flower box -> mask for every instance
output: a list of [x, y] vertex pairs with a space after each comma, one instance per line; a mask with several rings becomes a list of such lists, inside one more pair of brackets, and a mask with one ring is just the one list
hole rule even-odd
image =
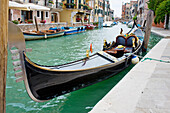
[[76, 20], [80, 21], [82, 19], [80, 18], [76, 18]]
[[40, 23], [46, 23], [46, 20], [41, 20]]
[[33, 23], [33, 20], [29, 20], [26, 22], [30, 23]]
[[54, 4], [53, 1], [49, 1], [49, 3]]

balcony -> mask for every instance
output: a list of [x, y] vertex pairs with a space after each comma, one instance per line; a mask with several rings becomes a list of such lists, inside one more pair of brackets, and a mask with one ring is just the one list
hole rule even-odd
[[63, 5], [67, 6], [65, 7], [69, 9], [74, 9], [76, 5], [77, 4], [71, 3], [67, 3]]
[[31, 3], [38, 4], [38, 0], [30, 0], [26, 1], [22, 0], [12, 0], [19, 3]]
[[46, 6], [50, 8], [51, 8], [52, 11], [61, 11], [62, 9], [63, 3], [59, 2], [54, 2], [56, 3], [46, 3]]
[[59, 2], [54, 2], [56, 3], [46, 3], [46, 6], [50, 8], [55, 8], [62, 9], [63, 3]]

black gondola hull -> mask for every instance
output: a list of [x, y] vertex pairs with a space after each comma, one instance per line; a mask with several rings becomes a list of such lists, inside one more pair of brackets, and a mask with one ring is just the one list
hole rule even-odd
[[34, 97], [38, 100], [48, 100], [61, 95], [80, 89], [95, 83], [113, 76], [114, 75], [119, 72], [126, 68], [127, 66], [131, 64], [130, 58], [128, 61], [124, 60], [120, 61], [122, 62], [114, 63], [105, 67], [101, 67], [93, 69], [86, 70], [80, 71], [66, 71], [68, 72], [52, 71], [44, 70], [36, 67], [32, 65], [26, 60], [25, 61], [26, 70], [28, 83], [30, 89]]

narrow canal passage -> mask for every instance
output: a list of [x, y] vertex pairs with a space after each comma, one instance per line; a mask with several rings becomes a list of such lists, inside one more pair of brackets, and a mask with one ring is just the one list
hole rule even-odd
[[[86, 113], [91, 110], [96, 103], [104, 96], [109, 92], [111, 88], [115, 86], [133, 66], [132, 65], [123, 71], [111, 78], [93, 85], [71, 93], [58, 97], [46, 102], [40, 103], [32, 101], [27, 94], [25, 87], [23, 82], [15, 83], [15, 79], [14, 74], [11, 58], [11, 54], [9, 52], [8, 61], [7, 86], [7, 92], [6, 90], [7, 98], [6, 102], [7, 106], [7, 113], [17, 113], [15, 112], [22, 113], [26, 112], [35, 113], [46, 113], [44, 112], [53, 113]], [[33, 50], [32, 52], [27, 54], [31, 60], [39, 64], [46, 65], [56, 65], [65, 63], [83, 58], [86, 56], [86, 51], [90, 46], [91, 42], [93, 46], [93, 54], [101, 50], [103, 45], [103, 40], [105, 39], [109, 42], [115, 40], [115, 37], [120, 33], [120, 29], [123, 28], [125, 34], [130, 30], [126, 25], [119, 24], [111, 28], [107, 28], [97, 29], [92, 31], [88, 31], [84, 33], [72, 35], [65, 36], [43, 40], [27, 41], [26, 44], [27, 48], [32, 48]], [[150, 39], [149, 48], [150, 49], [162, 38], [152, 34]]]

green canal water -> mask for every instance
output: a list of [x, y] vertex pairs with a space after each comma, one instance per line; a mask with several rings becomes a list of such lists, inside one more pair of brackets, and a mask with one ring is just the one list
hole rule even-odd
[[[86, 113], [90, 111], [94, 107], [96, 103], [104, 97], [129, 71], [134, 65], [132, 65], [123, 71], [116, 75], [108, 79], [95, 84], [85, 88], [63, 95], [43, 103], [34, 102], [34, 101], [30, 99], [27, 93], [23, 82], [16, 83], [12, 63], [10, 51], [8, 57], [7, 75], [6, 98], [6, 112], [9, 113], [26, 113], [24, 112], [31, 113]], [[46, 65], [56, 65], [65, 63], [80, 59], [86, 57], [86, 50], [90, 48], [91, 42], [93, 46], [93, 54], [98, 51], [102, 50], [103, 42], [105, 38], [108, 42], [115, 40], [116, 35], [120, 34], [120, 28], [124, 28], [124, 33], [126, 33], [130, 30], [125, 25], [119, 24], [119, 25], [108, 28], [97, 29], [92, 31], [88, 31], [84, 33], [54, 38], [44, 40], [26, 41], [26, 48], [31, 48], [34, 50], [26, 55], [33, 61], [39, 64]], [[161, 40], [161, 37], [151, 34], [148, 51], [156, 44]]]

